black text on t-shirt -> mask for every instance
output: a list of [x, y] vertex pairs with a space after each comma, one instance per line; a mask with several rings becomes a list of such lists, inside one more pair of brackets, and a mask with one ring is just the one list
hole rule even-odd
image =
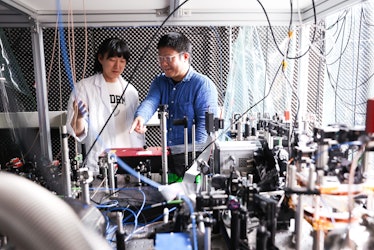
[[124, 104], [124, 98], [121, 99], [121, 96], [117, 95], [110, 95], [110, 103], [113, 104], [118, 104], [116, 103]]

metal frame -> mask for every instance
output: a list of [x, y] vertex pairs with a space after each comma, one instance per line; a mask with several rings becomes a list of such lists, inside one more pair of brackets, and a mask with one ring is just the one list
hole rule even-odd
[[37, 103], [39, 122], [39, 128], [41, 152], [43, 158], [52, 161], [52, 151], [50, 129], [50, 125], [49, 121], [48, 112], [47, 88], [45, 68], [44, 54], [43, 37], [43, 32], [38, 22], [36, 22], [33, 28], [32, 33], [32, 43], [35, 78], [37, 93]]
[[[247, 6], [238, 6], [245, 3], [239, 1], [237, 6], [233, 8], [232, 3], [225, 1], [213, 6], [208, 6], [199, 7], [200, 4], [189, 2], [171, 17], [168, 22], [169, 25], [181, 25], [198, 26], [205, 25], [220, 26], [264, 25], [268, 24], [266, 18], [259, 4], [255, 1], [244, 4]], [[151, 9], [154, 7], [139, 9], [123, 9], [119, 8], [114, 10], [104, 8], [87, 9], [87, 11], [79, 10], [74, 10], [74, 23], [75, 27], [88, 25], [97, 27], [112, 26], [140, 26], [159, 25], [164, 21], [165, 17], [184, 1], [178, 0], [169, 0], [168, 7], [160, 9]], [[51, 10], [41, 10], [33, 9], [25, 4], [23, 0], [0, 0], [0, 5], [5, 7], [0, 9], [0, 26], [30, 26], [29, 20], [35, 20], [44, 27], [54, 27], [56, 24], [56, 8]], [[364, 0], [349, 0], [345, 1], [337, 0], [323, 0], [319, 1], [315, 0], [316, 10], [318, 18], [324, 17], [329, 13], [348, 7]], [[290, 18], [290, 12], [284, 9], [276, 9], [270, 8], [267, 10], [270, 21], [278, 25], [288, 25]], [[314, 22], [314, 12], [311, 0], [310, 5], [300, 11], [301, 18], [303, 23]], [[62, 19], [64, 23], [68, 23], [68, 14], [66, 10], [62, 10]], [[295, 6], [292, 14], [294, 20], [299, 20], [298, 13]], [[161, 6], [167, 0], [159, 1]]]
[[[43, 44], [43, 32], [42, 27], [56, 26], [56, 10], [45, 11], [32, 9], [26, 6], [22, 0], [0, 0], [0, 6], [5, 7], [0, 9], [0, 26], [13, 27], [30, 26], [32, 29], [32, 39], [34, 66], [37, 89], [38, 114], [39, 120], [41, 150], [42, 156], [52, 160], [51, 142], [50, 133], [50, 124], [48, 112], [48, 107], [45, 66]], [[263, 11], [257, 6], [252, 9], [240, 9], [240, 6], [234, 9], [220, 8], [213, 6], [216, 8], [183, 8], [179, 11], [168, 21], [168, 25], [173, 25], [177, 26], [182, 25], [196, 26], [205, 25], [258, 25], [268, 24]], [[86, 25], [91, 26], [132, 26], [157, 25], [162, 23], [167, 15], [173, 11], [182, 1], [178, 0], [169, 0], [169, 8], [163, 9], [124, 10], [113, 11], [111, 10], [93, 10], [85, 12], [74, 12], [74, 25], [77, 27]], [[361, 1], [362, 0], [349, 0], [345, 1], [335, 0], [320, 0], [315, 7], [319, 18], [326, 15], [331, 12], [341, 9]], [[288, 24], [290, 16], [290, 12], [282, 11], [269, 10], [268, 13], [272, 23], [279, 25]], [[315, 17], [313, 6], [311, 5], [300, 13], [303, 22], [313, 22]], [[67, 23], [68, 17], [68, 13], [64, 12], [62, 15], [63, 22]], [[298, 20], [298, 11], [291, 14]]]

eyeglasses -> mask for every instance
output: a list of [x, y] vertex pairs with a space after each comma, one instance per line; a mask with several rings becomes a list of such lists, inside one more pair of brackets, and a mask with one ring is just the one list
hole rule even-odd
[[174, 58], [184, 53], [185, 52], [181, 52], [172, 56], [157, 56], [158, 61], [161, 63], [161, 62], [165, 62], [169, 63], [173, 61]]

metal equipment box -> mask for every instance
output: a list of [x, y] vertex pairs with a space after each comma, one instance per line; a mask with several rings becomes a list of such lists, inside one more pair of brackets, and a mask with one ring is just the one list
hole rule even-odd
[[249, 140], [247, 141], [218, 141], [215, 143], [214, 158], [214, 164], [215, 172], [224, 175], [229, 175], [232, 167], [239, 171], [242, 175], [246, 175], [246, 173], [253, 171], [254, 163], [254, 153], [261, 145], [259, 141], [255, 140]]

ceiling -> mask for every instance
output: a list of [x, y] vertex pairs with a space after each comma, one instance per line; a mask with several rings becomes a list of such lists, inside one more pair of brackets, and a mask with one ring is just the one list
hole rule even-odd
[[[268, 24], [263, 10], [264, 8], [271, 22], [276, 25], [288, 24], [292, 13], [293, 19], [304, 23], [314, 21], [314, 15], [313, 0], [193, 0], [186, 1], [182, 0], [54, 0], [0, 0], [0, 26], [4, 27], [23, 26], [29, 26], [37, 23], [43, 26], [55, 26], [57, 18], [57, 12], [61, 14], [61, 22], [67, 23], [74, 19], [74, 26], [127, 26], [160, 25], [177, 6], [182, 5], [168, 20], [169, 25], [259, 25]], [[364, 0], [314, 0], [315, 12], [318, 19], [333, 11], [337, 11]], [[290, 1], [293, 4], [292, 12]]]

